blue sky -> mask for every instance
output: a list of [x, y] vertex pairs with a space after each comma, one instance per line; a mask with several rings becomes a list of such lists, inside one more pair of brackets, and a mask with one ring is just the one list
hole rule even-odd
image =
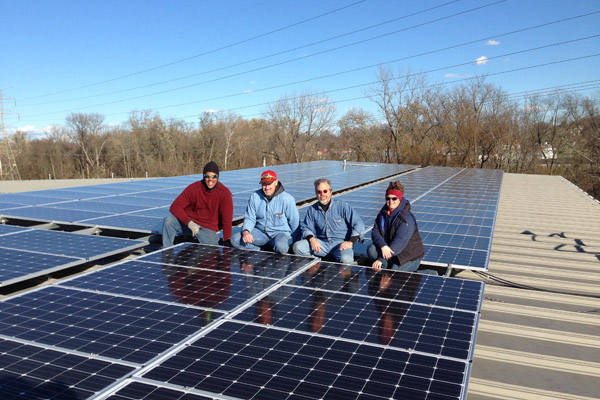
[[165, 119], [174, 118], [196, 123], [202, 111], [231, 111], [245, 118], [261, 117], [268, 104], [283, 97], [309, 93], [325, 96], [337, 104], [338, 118], [354, 107], [374, 112], [376, 105], [365, 96], [375, 84], [380, 64], [394, 71], [426, 73], [428, 82], [452, 85], [478, 75], [487, 75], [487, 82], [496, 84], [518, 99], [520, 93], [560, 86], [591, 95], [600, 89], [600, 0], [485, 0], [434, 0], [412, 1], [380, 0], [238, 0], [230, 1], [86, 0], [0, 0], [0, 88], [4, 97], [4, 119], [6, 131], [23, 130], [38, 138], [49, 125], [64, 125], [66, 116], [72, 112], [103, 114], [107, 124], [125, 123], [133, 110], [152, 110]]

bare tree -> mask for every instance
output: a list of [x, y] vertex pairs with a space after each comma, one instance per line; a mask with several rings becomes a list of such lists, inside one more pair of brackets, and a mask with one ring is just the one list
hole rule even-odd
[[269, 105], [265, 113], [265, 117], [269, 123], [274, 140], [278, 144], [273, 149], [273, 155], [276, 160], [283, 163], [292, 163], [303, 162], [314, 137], [330, 130], [334, 123], [336, 108], [334, 104], [330, 103], [327, 97], [305, 93], [301, 95], [292, 97], [285, 96], [274, 104]]
[[80, 160], [82, 171], [86, 177], [99, 176], [94, 174], [101, 174], [101, 157], [103, 149], [107, 139], [103, 133], [105, 116], [95, 113], [86, 114], [82, 113], [70, 113], [66, 119], [66, 124], [69, 129], [69, 135], [72, 141], [78, 145], [80, 150]]
[[[65, 177], [64, 171], [63, 167], [64, 163], [60, 161], [60, 154], [61, 148], [65, 148], [64, 143], [68, 141], [69, 138], [67, 128], [63, 126], [52, 125], [45, 133], [48, 140], [47, 152], [51, 170], [51, 174], [55, 179], [59, 177]], [[59, 171], [60, 168], [60, 175]]]
[[428, 85], [424, 74], [414, 74], [410, 72], [397, 75], [390, 70], [380, 68], [378, 86], [372, 88], [368, 96], [376, 104], [383, 115], [385, 120], [389, 142], [389, 151], [388, 161], [393, 160], [398, 163], [411, 162], [420, 162], [420, 155], [422, 147], [434, 132], [434, 120], [430, 114], [430, 104], [434, 97], [433, 87]]
[[356, 161], [381, 161], [382, 151], [384, 148], [382, 125], [377, 124], [373, 115], [361, 109], [357, 110], [351, 109], [338, 122], [338, 126], [340, 134], [339, 138], [344, 144], [343, 148], [353, 154]]

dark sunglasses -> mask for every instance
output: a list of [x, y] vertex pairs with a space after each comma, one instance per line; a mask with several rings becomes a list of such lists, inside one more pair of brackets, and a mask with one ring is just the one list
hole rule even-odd
[[400, 198], [396, 197], [386, 197], [385, 200], [388, 201], [396, 201]]
[[330, 191], [327, 189], [323, 190], [317, 190], [317, 194], [326, 194]]
[[217, 179], [218, 177], [218, 175], [213, 175], [205, 174], [202, 176], [206, 179]]

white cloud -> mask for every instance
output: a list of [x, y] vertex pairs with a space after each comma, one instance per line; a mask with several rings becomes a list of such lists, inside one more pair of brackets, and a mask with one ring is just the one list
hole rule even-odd
[[507, 56], [503, 61], [504, 63], [508, 63], [510, 60], [509, 56], [508, 58]]
[[500, 42], [499, 41], [491, 40], [490, 38], [486, 44], [486, 45], [491, 46], [496, 46], [500, 44]]
[[245, 90], [244, 93], [246, 94], [253, 93], [253, 90]]
[[207, 109], [203, 110], [203, 112], [208, 113], [217, 113], [220, 111], [218, 110], [210, 109]]
[[469, 74], [461, 75], [453, 73], [448, 73], [443, 76], [446, 78], [467, 78], [473, 76]]
[[475, 60], [475, 64], [479, 66], [480, 65], [485, 65], [488, 61], [489, 59], [485, 56], [481, 56]]
[[257, 83], [255, 82], [257, 81], [253, 80], [249, 82], [250, 85], [254, 85]]
[[19, 127], [18, 130], [20, 131], [29, 132], [27, 133], [35, 132], [39, 132], [39, 130], [34, 127], [36, 126], [28, 125], [27, 126]]

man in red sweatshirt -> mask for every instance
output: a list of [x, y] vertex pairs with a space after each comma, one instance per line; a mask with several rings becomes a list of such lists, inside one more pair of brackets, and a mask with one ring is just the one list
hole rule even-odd
[[175, 200], [170, 208], [170, 214], [164, 219], [162, 235], [163, 247], [168, 247], [172, 246], [177, 235], [190, 234], [198, 239], [199, 243], [217, 245], [219, 241], [217, 233], [221, 228], [223, 232], [223, 240], [229, 244], [232, 232], [233, 202], [232, 195], [229, 189], [218, 181], [219, 177], [219, 166], [211, 160], [205, 166], [203, 170], [203, 179], [188, 186]]

